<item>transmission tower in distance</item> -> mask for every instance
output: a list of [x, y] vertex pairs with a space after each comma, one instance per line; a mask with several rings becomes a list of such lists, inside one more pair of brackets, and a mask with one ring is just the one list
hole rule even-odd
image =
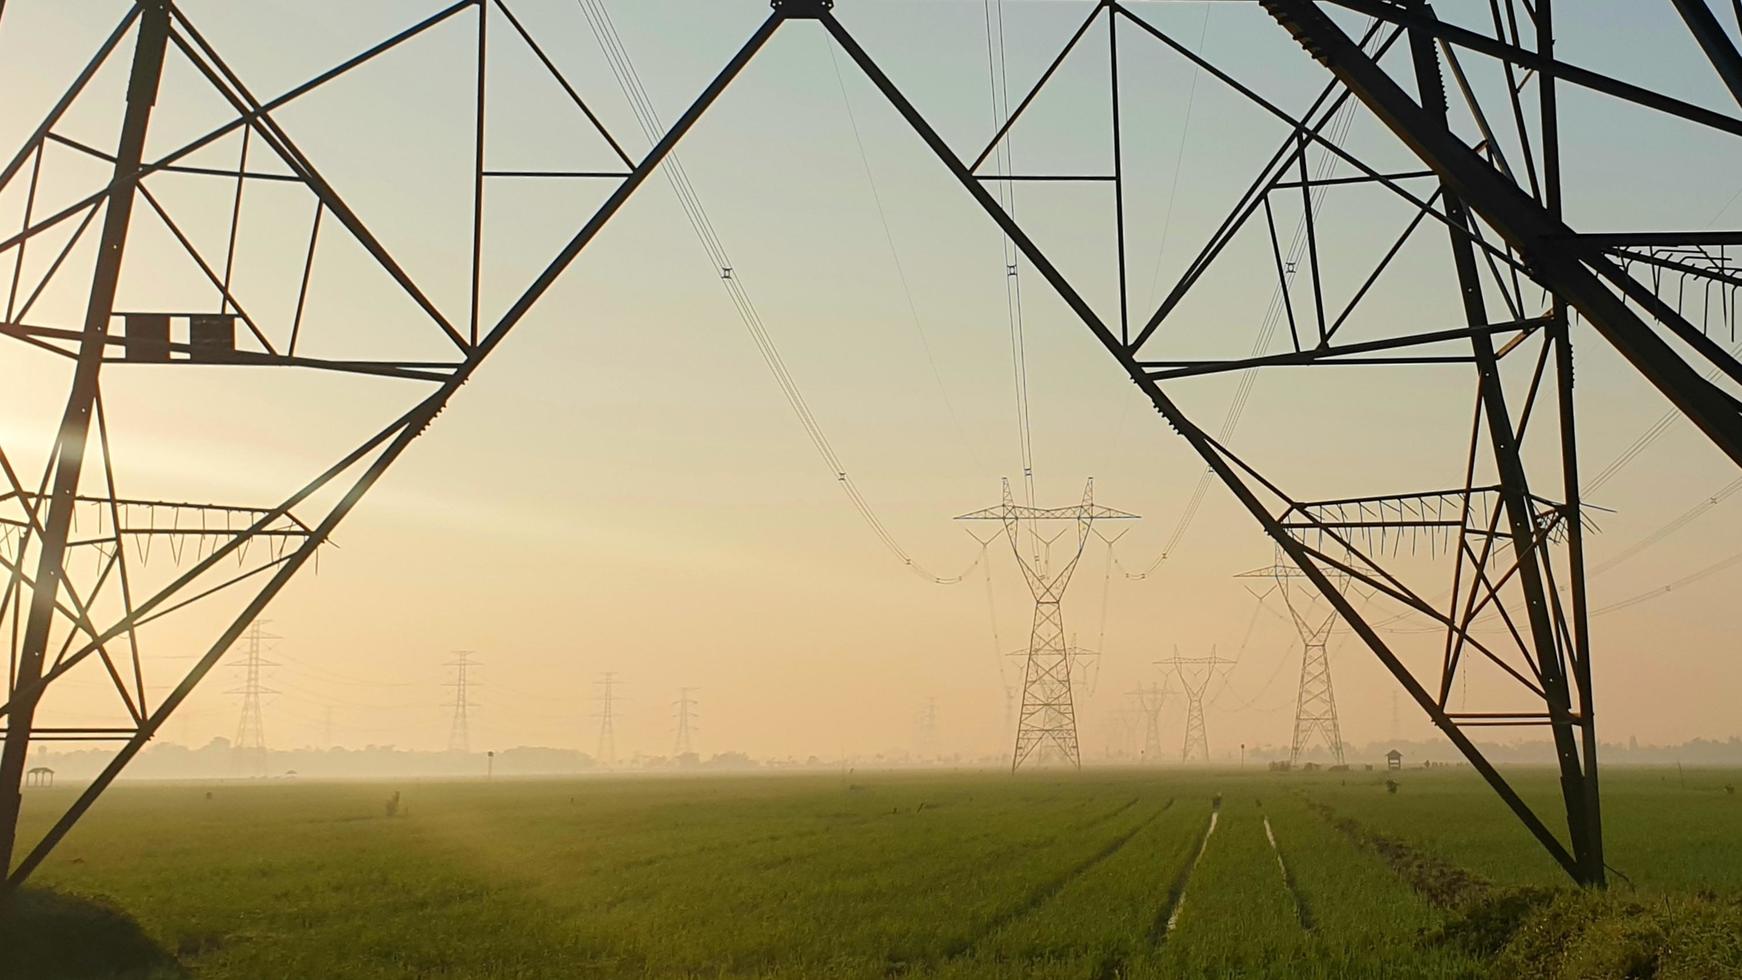
[[[1295, 766], [1314, 741], [1320, 741], [1326, 746], [1336, 765], [1344, 765], [1345, 758], [1329, 664], [1327, 640], [1339, 616], [1333, 607], [1319, 616], [1314, 591], [1303, 601], [1294, 594], [1291, 584], [1306, 577], [1299, 569], [1279, 562], [1271, 566], [1242, 573], [1236, 578], [1269, 578], [1275, 583], [1269, 591], [1281, 596], [1302, 642], [1302, 662], [1289, 764]], [[1267, 593], [1258, 595], [1261, 603]], [[1347, 585], [1345, 576], [1340, 584]]]
[[1152, 682], [1146, 687], [1142, 685], [1128, 693], [1136, 702], [1144, 722], [1144, 734], [1143, 747], [1140, 758], [1144, 763], [1152, 765], [1159, 763], [1161, 757], [1160, 734], [1160, 714], [1167, 692], [1160, 684]]
[[255, 620], [244, 635], [241, 661], [229, 665], [243, 672], [243, 684], [227, 693], [240, 694], [242, 701], [236, 736], [232, 749], [233, 766], [240, 775], [265, 776], [267, 772], [267, 752], [264, 735], [262, 696], [278, 693], [262, 686], [261, 669], [278, 665], [263, 658], [263, 643], [281, 638], [262, 631], [263, 621]]
[[1176, 653], [1172, 658], [1156, 662], [1157, 666], [1175, 669], [1187, 702], [1187, 719], [1181, 757], [1181, 762], [1210, 761], [1203, 702], [1205, 694], [1214, 679], [1233, 666], [1234, 661], [1217, 657], [1213, 648], [1209, 657], [1183, 658]]
[[693, 687], [679, 687], [679, 699], [674, 704], [677, 710], [677, 725], [673, 756], [679, 758], [694, 754], [693, 738], [696, 701], [690, 694], [697, 689]]
[[615, 765], [614, 705], [616, 697], [616, 673], [612, 671], [601, 672], [595, 683], [595, 698], [599, 705], [596, 715], [600, 721], [597, 744], [597, 759], [602, 766], [610, 767]]
[[[1133, 520], [1138, 516], [1093, 503], [1093, 479], [1088, 479], [1080, 505], [1049, 509], [1015, 504], [1007, 477], [1002, 484], [1002, 504], [958, 516], [958, 520], [999, 520], [1036, 603], [1028, 649], [1012, 761], [1013, 772], [1028, 761], [1062, 761], [1080, 769], [1080, 752], [1072, 686], [1073, 652], [1066, 639], [1061, 610], [1061, 601], [1097, 520]], [[1051, 558], [1051, 547], [1065, 535], [1067, 527], [1047, 536], [1039, 528], [1058, 522], [1074, 522], [1077, 536], [1067, 559], [1055, 567]], [[1033, 546], [1031, 555], [1023, 554], [1024, 531]]]
[[469, 754], [469, 709], [479, 706], [470, 700], [470, 687], [476, 683], [470, 676], [471, 669], [478, 666], [474, 651], [456, 651], [453, 659], [443, 665], [454, 669], [454, 680], [447, 684], [455, 690], [453, 701], [448, 704], [453, 710], [448, 747], [450, 753]]
[[916, 715], [916, 747], [918, 756], [923, 759], [935, 759], [938, 755], [937, 724], [937, 715], [936, 697], [928, 697]]

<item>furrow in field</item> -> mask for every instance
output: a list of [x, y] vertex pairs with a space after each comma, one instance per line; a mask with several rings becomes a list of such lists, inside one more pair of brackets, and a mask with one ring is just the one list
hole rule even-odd
[[1195, 854], [1190, 863], [1181, 868], [1170, 889], [1167, 904], [1162, 915], [1158, 916], [1152, 930], [1152, 938], [1159, 942], [1166, 934], [1171, 932], [1177, 923], [1182, 910], [1187, 886], [1193, 873], [1207, 851], [1210, 839], [1216, 829], [1219, 818], [1221, 801], [1219, 796], [1214, 802]]
[[1443, 923], [1443, 917], [1422, 895], [1410, 886], [1378, 852], [1362, 845], [1319, 814], [1305, 801], [1293, 793], [1268, 801], [1265, 814], [1275, 829], [1278, 849], [1285, 859], [1294, 893], [1312, 914], [1312, 928], [1306, 948], [1315, 962], [1336, 963], [1346, 975], [1384, 975], [1406, 950], [1417, 975], [1455, 977], [1477, 975], [1482, 971], [1468, 953], [1445, 944], [1423, 941]]
[[1312, 803], [1312, 807], [1328, 823], [1354, 844], [1379, 856], [1398, 877], [1437, 908], [1446, 910], [1461, 909], [1492, 891], [1491, 883], [1461, 867], [1439, 858], [1404, 841], [1373, 832], [1353, 819], [1341, 816], [1324, 804]]
[[1171, 799], [1148, 816], [1112, 854], [1070, 878], [1043, 901], [990, 927], [957, 957], [925, 965], [922, 971], [927, 978], [1001, 976], [1066, 976], [1123, 977], [1146, 952], [1146, 938], [1167, 879], [1196, 852], [1203, 824], [1198, 815], [1174, 806]]
[[[1003, 850], [1039, 846], [1060, 831], [1079, 835], [1121, 815], [1138, 801], [1134, 799], [1110, 810], [1101, 811], [1078, 823], [1043, 819], [1036, 822], [1049, 836], [1042, 842], [1011, 834], [1008, 828], [974, 826], [958, 837], [954, 820], [948, 825], [892, 822], [854, 827], [827, 828], [811, 834], [783, 836], [776, 847], [713, 847], [699, 857], [721, 856], [720, 872], [751, 876], [751, 880], [765, 880], [768, 873], [782, 868], [829, 881], [838, 888], [851, 879], [847, 877], [859, 871], [880, 872], [893, 861], [923, 858], [912, 851], [928, 846], [936, 836], [951, 837], [961, 863], [995, 856]], [[838, 834], [843, 846], [824, 848], [812, 845], [812, 838]], [[977, 853], [974, 846], [987, 843], [999, 845], [991, 854]], [[937, 862], [926, 860], [920, 866], [937, 869]], [[693, 869], [678, 868], [687, 873]]]
[[1265, 833], [1275, 857], [1284, 885], [1295, 905], [1297, 916], [1302, 928], [1309, 931], [1314, 927], [1313, 917], [1305, 898], [1297, 888], [1293, 877], [1279, 847], [1274, 829], [1267, 814], [1263, 819]]
[[[994, 807], [915, 812], [844, 835], [824, 846], [805, 843], [804, 859], [768, 872], [757, 870], [771, 858], [765, 849], [752, 854], [717, 853], [691, 862], [648, 869], [605, 886], [625, 899], [589, 918], [589, 930], [615, 935], [635, 947], [661, 947], [660, 928], [680, 914], [688, 931], [709, 936], [716, 955], [703, 961], [680, 957], [673, 968], [755, 970], [755, 965], [789, 957], [791, 948], [813, 948], [819, 929], [840, 939], [829, 947], [832, 955], [875, 959], [880, 962], [921, 962], [935, 957], [968, 925], [995, 911], [1034, 874], [1073, 860], [1083, 844], [1096, 844], [1090, 828], [1134, 818], [1130, 801], [1095, 808], [1085, 819], [1080, 799], [1038, 807]], [[731, 889], [695, 889], [697, 881], [732, 881]], [[940, 903], [951, 911], [940, 916]]]
[[[1001, 928], [1037, 909], [1062, 892], [1075, 881], [1112, 857], [1122, 849], [1139, 833], [1151, 825], [1165, 810], [1165, 806], [1153, 813], [1136, 826], [1114, 837], [1100, 849], [1059, 875], [1033, 888], [1022, 901], [996, 914], [973, 935], [947, 949], [946, 956], [957, 957], [971, 954], [975, 947]], [[1121, 812], [1138, 801], [1132, 800]]]
[[1217, 826], [1190, 875], [1189, 886], [1153, 959], [1164, 975], [1199, 976], [1262, 976], [1267, 965], [1297, 960], [1307, 937], [1300, 925], [1295, 905], [1279, 878], [1276, 857], [1264, 833], [1262, 815], [1255, 799], [1237, 795], [1226, 797], [1218, 812]]

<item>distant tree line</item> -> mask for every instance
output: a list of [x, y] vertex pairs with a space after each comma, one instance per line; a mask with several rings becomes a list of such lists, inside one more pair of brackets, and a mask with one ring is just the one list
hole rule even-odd
[[[143, 750], [127, 769], [127, 779], [196, 779], [299, 776], [320, 778], [419, 777], [436, 778], [493, 775], [502, 776], [563, 775], [598, 771], [602, 768], [590, 754], [572, 749], [524, 746], [495, 751], [493, 760], [482, 750], [469, 753], [407, 749], [391, 745], [370, 745], [358, 748], [268, 750], [264, 758], [237, 752], [228, 739], [219, 737], [198, 748], [172, 743], [154, 743]], [[113, 749], [85, 748], [59, 751], [47, 748], [32, 755], [32, 764], [48, 766], [68, 778], [92, 777], [114, 757]], [[759, 764], [742, 752], [728, 752], [706, 757], [690, 754], [674, 758], [640, 757], [620, 769], [736, 769], [753, 767]]]

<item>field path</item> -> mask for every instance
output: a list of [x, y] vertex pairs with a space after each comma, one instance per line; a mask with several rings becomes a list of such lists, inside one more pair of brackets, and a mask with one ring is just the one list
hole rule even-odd
[[1298, 888], [1283, 856], [1275, 833], [1268, 815], [1263, 818], [1265, 833], [1276, 859], [1283, 883], [1295, 905], [1297, 916], [1303, 929], [1311, 931], [1314, 926], [1312, 915], [1303, 896]]
[[1216, 829], [1220, 813], [1221, 802], [1219, 798], [1213, 804], [1206, 827], [1193, 860], [1184, 868], [1170, 891], [1170, 899], [1161, 934], [1164, 936], [1175, 928], [1184, 905], [1186, 890], [1192, 875], [1208, 848], [1210, 839]]

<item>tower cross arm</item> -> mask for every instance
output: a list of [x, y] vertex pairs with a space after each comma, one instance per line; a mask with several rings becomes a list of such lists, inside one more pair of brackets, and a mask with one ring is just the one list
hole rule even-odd
[[954, 520], [1050, 520], [1073, 521], [1124, 520], [1138, 519], [1139, 515], [1095, 504], [1082, 505], [1054, 508], [1044, 508], [1013, 504], [1003, 504], [970, 512], [957, 516]]
[[1266, 566], [1239, 573], [1232, 577], [1239, 578], [1261, 578], [1265, 579], [1282, 578], [1304, 578], [1306, 574], [1297, 567], [1292, 565], [1278, 563], [1270, 566]]

